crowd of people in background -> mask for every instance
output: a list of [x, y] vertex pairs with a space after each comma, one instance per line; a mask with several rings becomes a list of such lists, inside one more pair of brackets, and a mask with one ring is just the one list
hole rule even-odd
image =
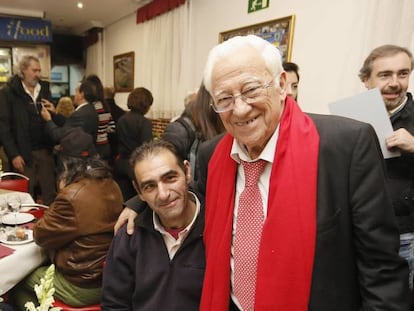
[[[404, 250], [414, 248], [414, 101], [407, 89], [414, 62], [411, 52], [403, 47], [385, 45], [374, 49], [363, 63], [359, 77], [368, 89], [379, 88], [394, 130], [386, 141], [387, 147], [401, 151], [401, 157], [384, 160], [373, 128], [368, 124], [340, 117], [303, 113], [298, 104], [299, 66], [291, 62], [283, 62], [277, 48], [261, 38], [252, 35], [228, 39], [210, 50], [200, 88], [186, 97], [183, 113], [169, 123], [159, 138], [155, 139], [151, 120], [145, 116], [154, 102], [153, 94], [146, 87], [136, 87], [127, 97], [127, 112], [116, 104], [114, 87], [105, 87], [97, 75], [91, 74], [80, 81], [73, 98], [64, 96], [54, 103], [47, 82], [40, 79], [40, 62], [35, 56], [24, 56], [19, 63], [19, 70], [0, 91], [0, 142], [11, 169], [30, 177], [30, 191], [35, 200], [51, 206], [34, 228], [34, 240], [50, 253], [49, 262], [56, 264], [56, 297], [75, 307], [102, 302], [103, 310], [155, 310], [167, 308], [189, 310], [370, 310], [410, 310], [409, 290], [413, 290], [414, 256]], [[48, 266], [43, 266], [35, 271], [13, 290], [11, 297], [15, 309], [24, 310], [23, 301], [33, 299], [33, 285], [37, 283]], [[102, 269], [108, 252], [107, 269]]]

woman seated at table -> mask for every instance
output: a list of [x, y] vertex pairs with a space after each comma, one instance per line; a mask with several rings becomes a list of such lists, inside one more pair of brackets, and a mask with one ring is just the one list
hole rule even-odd
[[[103, 269], [103, 263], [113, 237], [113, 227], [122, 209], [123, 198], [119, 188], [112, 178], [109, 168], [97, 156], [92, 137], [79, 128], [75, 128], [68, 131], [60, 143], [63, 168], [59, 181], [59, 192], [55, 200], [46, 211], [43, 217], [39, 219], [34, 227], [33, 232], [36, 243], [49, 252], [51, 262], [55, 264], [56, 268], [54, 279], [55, 289], [55, 298], [71, 306], [84, 306], [99, 303], [101, 291], [101, 281]], [[24, 310], [24, 302], [29, 301], [37, 302], [34, 290], [34, 285], [39, 284], [48, 266], [42, 266], [37, 269], [17, 286], [12, 293], [13, 299], [18, 310]]]

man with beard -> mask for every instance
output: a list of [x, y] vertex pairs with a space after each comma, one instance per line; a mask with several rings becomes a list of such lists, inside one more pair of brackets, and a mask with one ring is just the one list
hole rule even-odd
[[388, 178], [388, 188], [390, 192], [393, 205], [398, 220], [400, 235], [400, 255], [408, 260], [410, 268], [409, 284], [412, 290], [414, 255], [408, 250], [414, 247], [414, 138], [414, 104], [412, 94], [407, 91], [414, 60], [411, 52], [405, 48], [393, 45], [384, 45], [374, 49], [365, 60], [359, 74], [360, 79], [368, 89], [379, 88], [393, 127], [394, 131], [386, 140], [386, 144], [389, 149], [398, 150], [402, 153], [400, 157], [385, 159]]
[[41, 72], [40, 63], [38, 57], [27, 55], [20, 60], [18, 67], [19, 72], [10, 78], [7, 84], [0, 92], [0, 139], [14, 171], [24, 174], [30, 178], [30, 191], [36, 200], [36, 195], [33, 190], [37, 184], [40, 186], [41, 196], [44, 204], [50, 204], [54, 199], [56, 190], [55, 185], [55, 163], [52, 151], [52, 143], [45, 131], [45, 126], [46, 122], [41, 117], [40, 112], [43, 105], [53, 105], [51, 102], [51, 95], [48, 82], [40, 80]]

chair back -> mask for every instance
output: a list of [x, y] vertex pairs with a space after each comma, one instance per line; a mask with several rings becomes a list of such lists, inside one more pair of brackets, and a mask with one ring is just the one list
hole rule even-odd
[[49, 206], [41, 204], [35, 203], [22, 203], [21, 206], [21, 211], [24, 212], [32, 214], [36, 219], [42, 218], [45, 211], [45, 210], [49, 208]]
[[4, 189], [9, 190], [24, 192], [29, 192], [29, 178], [25, 175], [13, 172], [5, 172], [0, 175], [0, 189]]

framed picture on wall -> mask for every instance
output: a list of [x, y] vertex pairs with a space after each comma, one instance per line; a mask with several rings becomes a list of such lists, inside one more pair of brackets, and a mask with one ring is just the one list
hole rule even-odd
[[113, 56], [113, 62], [114, 84], [114, 88], [116, 92], [131, 92], [134, 88], [134, 52], [130, 52], [122, 54]]
[[290, 61], [291, 57], [294, 31], [295, 15], [291, 15], [289, 16], [265, 22], [243, 27], [222, 32], [220, 32], [219, 37], [219, 42], [222, 42], [231, 38], [235, 36], [243, 35], [247, 35], [251, 34], [259, 36], [273, 44], [281, 51], [282, 55], [283, 61]]

